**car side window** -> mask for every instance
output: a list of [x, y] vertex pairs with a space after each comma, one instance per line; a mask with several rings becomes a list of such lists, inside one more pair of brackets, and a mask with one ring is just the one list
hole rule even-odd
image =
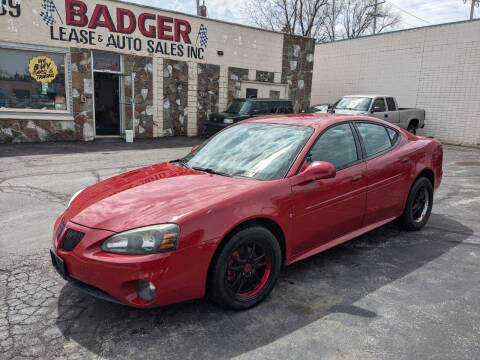
[[293, 108], [291, 103], [285, 103], [284, 106], [284, 113], [289, 114], [293, 113]]
[[255, 107], [256, 113], [261, 114], [269, 114], [270, 112], [270, 107], [268, 102], [257, 102]]
[[388, 127], [386, 127], [388, 133], [391, 141], [392, 146], [396, 145], [399, 139], [399, 135], [398, 132]]
[[347, 122], [327, 129], [326, 131], [322, 133], [311, 149], [309, 155], [309, 161], [324, 161], [331, 162], [337, 170], [340, 170], [359, 160], [357, 150], [355, 139], [350, 126]]
[[360, 136], [364, 145], [367, 157], [370, 157], [384, 152], [392, 147], [392, 141], [390, 136], [386, 127], [378, 124], [358, 122], [356, 125], [360, 134]]
[[270, 105], [270, 113], [273, 114], [277, 113], [281, 113], [281, 103], [273, 102], [271, 102]]
[[396, 108], [395, 100], [391, 97], [387, 97], [386, 100], [388, 106], [388, 110], [390, 111], [394, 111], [398, 110]]
[[[376, 98], [372, 106], [372, 110], [373, 110], [376, 112], [385, 112], [386, 110], [385, 102], [383, 98]], [[374, 109], [377, 108], [379, 109]]]

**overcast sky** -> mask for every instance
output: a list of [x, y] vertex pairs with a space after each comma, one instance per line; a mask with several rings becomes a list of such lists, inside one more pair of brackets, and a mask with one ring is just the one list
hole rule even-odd
[[[442, 23], [465, 20], [469, 18], [470, 4], [464, 4], [462, 0], [386, 0], [402, 15], [403, 27], [406, 28]], [[248, 24], [248, 19], [245, 19], [238, 10], [240, 0], [205, 0], [209, 17], [232, 22]], [[196, 0], [128, 0], [132, 2], [144, 4], [165, 9], [169, 9], [187, 13], [195, 13]], [[476, 18], [480, 17], [480, 9], [476, 7]], [[424, 21], [417, 19], [414, 15], [424, 20]]]

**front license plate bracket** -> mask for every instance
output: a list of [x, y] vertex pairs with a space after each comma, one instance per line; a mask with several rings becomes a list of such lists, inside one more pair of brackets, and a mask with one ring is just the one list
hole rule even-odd
[[50, 253], [53, 267], [54, 267], [59, 274], [63, 279], [67, 280], [68, 276], [68, 272], [65, 264], [63, 260], [52, 250], [50, 250]]

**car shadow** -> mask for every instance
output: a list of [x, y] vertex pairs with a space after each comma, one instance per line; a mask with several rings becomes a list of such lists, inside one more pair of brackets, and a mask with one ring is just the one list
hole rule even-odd
[[[102, 301], [85, 295], [67, 284], [62, 290], [59, 298], [57, 325], [65, 337], [74, 340], [92, 352], [106, 358], [158, 358], [195, 359], [212, 359], [233, 357], [270, 343], [332, 313], [345, 313], [367, 319], [376, 318], [376, 313], [354, 305], [357, 301], [380, 288], [411, 273], [457, 246], [472, 234], [472, 230], [458, 222], [442, 215], [432, 214], [429, 225], [419, 232], [404, 232], [393, 222], [344, 244], [285, 268], [272, 294], [262, 303], [253, 309], [239, 312], [219, 307], [205, 299], [148, 310], [141, 310]], [[408, 302], [412, 293], [401, 294]]]
[[137, 139], [132, 143], [126, 143], [124, 139], [120, 138], [102, 138], [87, 142], [83, 141], [57, 142], [20, 143], [12, 144], [0, 144], [0, 157], [41, 155], [66, 154], [83, 153], [106, 152], [112, 152], [126, 150], [138, 150], [161, 149], [191, 147], [205, 141], [205, 139], [198, 137], [189, 137], [173, 136], [171, 137], [166, 137], [150, 139]]

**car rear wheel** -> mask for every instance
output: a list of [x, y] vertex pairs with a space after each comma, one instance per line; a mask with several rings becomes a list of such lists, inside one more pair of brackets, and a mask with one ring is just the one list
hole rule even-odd
[[408, 196], [404, 212], [401, 218], [401, 223], [404, 228], [410, 231], [420, 230], [427, 222], [430, 216], [433, 203], [433, 187], [429, 179], [420, 176], [414, 183]]
[[408, 129], [407, 127], [407, 131], [415, 135], [416, 135], [417, 130], [417, 126], [413, 124], [409, 124]]
[[273, 288], [280, 272], [282, 259], [279, 243], [273, 234], [266, 228], [259, 226], [251, 226], [236, 233], [228, 239], [225, 245], [217, 255], [212, 265], [211, 290], [212, 299], [216, 302], [237, 309], [247, 309], [261, 302], [270, 292]]

